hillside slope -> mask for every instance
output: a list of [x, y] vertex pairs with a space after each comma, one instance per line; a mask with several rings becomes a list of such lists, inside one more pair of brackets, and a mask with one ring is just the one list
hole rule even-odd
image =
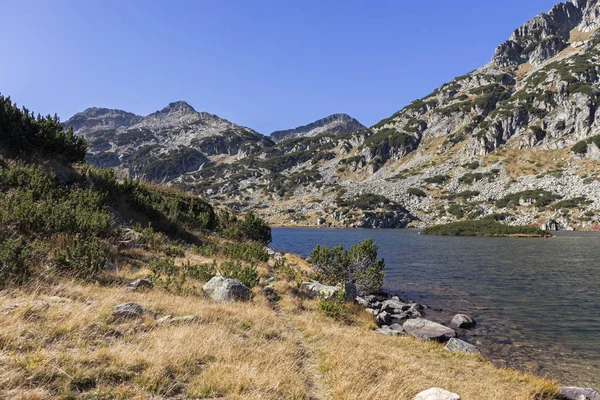
[[600, 23], [600, 3], [595, 0], [557, 3], [548, 13], [540, 14], [519, 28], [496, 49], [489, 63], [444, 85], [369, 128], [341, 135], [322, 134], [312, 138], [295, 138], [282, 141], [233, 164], [214, 166], [179, 179], [181, 186], [215, 198], [240, 209], [254, 208], [273, 223], [307, 225], [403, 227], [409, 224], [423, 226], [465, 218], [491, 218], [514, 224], [533, 224], [564, 229], [597, 229], [600, 204], [599, 159], [600, 155], [600, 123], [598, 106], [600, 75], [600, 34], [597, 30]]

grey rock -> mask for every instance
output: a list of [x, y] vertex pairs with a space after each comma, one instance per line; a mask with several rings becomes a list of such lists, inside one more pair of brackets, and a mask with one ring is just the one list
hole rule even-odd
[[450, 338], [445, 346], [446, 349], [453, 352], [459, 352], [469, 354], [471, 353], [478, 354], [480, 353], [478, 349], [475, 346], [464, 341], [456, 338]]
[[466, 329], [472, 328], [476, 323], [473, 319], [473, 318], [468, 315], [464, 314], [456, 314], [453, 318], [450, 325], [453, 327], [457, 328]]
[[380, 328], [375, 330], [376, 333], [387, 336], [403, 336], [403, 332], [391, 328], [390, 326], [385, 325]]
[[461, 397], [458, 395], [443, 389], [437, 388], [431, 388], [420, 393], [415, 396], [413, 400], [461, 400]]
[[396, 323], [392, 323], [389, 327], [393, 330], [404, 334], [405, 332], [405, 331], [401, 324]]
[[125, 319], [137, 319], [142, 318], [146, 311], [141, 305], [134, 303], [125, 303], [118, 305], [114, 306], [112, 312], [113, 318], [118, 320]]
[[355, 299], [356, 303], [361, 306], [366, 308], [370, 306], [370, 304], [368, 301], [361, 297], [357, 296]]
[[600, 400], [600, 393], [595, 390], [591, 388], [571, 387], [559, 387], [559, 393], [567, 399], [570, 400]]
[[421, 318], [407, 320], [403, 325], [403, 327], [407, 333], [421, 340], [432, 340], [442, 342], [446, 342], [451, 338], [456, 337], [456, 332], [452, 329], [437, 323]]
[[385, 325], [389, 325], [391, 322], [391, 315], [388, 313], [384, 311], [378, 313], [375, 320], [376, 324], [380, 327]]
[[356, 288], [354, 284], [350, 283], [346, 283], [342, 286], [330, 286], [322, 284], [316, 281], [311, 281], [309, 282], [303, 282], [300, 287], [300, 290], [305, 293], [311, 297], [315, 298], [320, 296], [324, 296], [326, 298], [330, 298], [334, 296], [339, 290], [343, 290], [347, 301], [354, 301], [357, 295]]
[[197, 316], [193, 315], [174, 317], [170, 315], [167, 315], [162, 317], [155, 321], [155, 325], [173, 324], [192, 323], [197, 321], [198, 320]]
[[365, 311], [375, 316], [377, 316], [379, 313], [379, 311], [371, 308], [366, 308]]
[[209, 297], [218, 302], [226, 302], [247, 300], [250, 296], [250, 289], [235, 279], [225, 278], [221, 276], [215, 276], [206, 283], [203, 288], [204, 291]]
[[149, 289], [153, 287], [153, 283], [146, 279], [137, 279], [131, 282], [130, 282], [126, 288], [127, 290], [132, 291], [138, 291], [144, 289]]

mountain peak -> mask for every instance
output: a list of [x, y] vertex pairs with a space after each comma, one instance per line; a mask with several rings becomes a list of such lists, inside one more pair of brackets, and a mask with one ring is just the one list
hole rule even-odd
[[273, 140], [278, 141], [299, 137], [311, 137], [323, 134], [343, 134], [366, 128], [359, 121], [344, 113], [336, 113], [320, 119], [308, 124], [291, 129], [272, 132], [270, 136]]
[[195, 114], [196, 111], [191, 105], [184, 101], [178, 101], [169, 103], [165, 108], [154, 114], [160, 113], [164, 114], [165, 113], [178, 113], [182, 115], [189, 114]]

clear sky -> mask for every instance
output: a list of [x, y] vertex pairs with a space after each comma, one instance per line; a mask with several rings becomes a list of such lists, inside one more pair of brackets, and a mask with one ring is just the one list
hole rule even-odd
[[468, 72], [488, 62], [496, 46], [507, 38], [514, 29], [538, 13], [550, 9], [555, 0], [439, 0], [419, 1], [397, 0], [146, 0], [2, 0], [0, 6], [0, 92], [36, 112], [58, 114], [63, 121], [77, 112], [92, 106], [118, 108], [146, 116], [173, 101], [185, 100], [198, 110], [210, 112], [263, 133], [296, 127], [333, 113], [345, 112], [370, 126], [454, 77]]

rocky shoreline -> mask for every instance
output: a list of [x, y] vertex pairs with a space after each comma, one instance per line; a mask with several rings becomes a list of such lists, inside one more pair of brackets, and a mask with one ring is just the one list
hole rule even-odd
[[[346, 300], [351, 301], [363, 307], [365, 311], [373, 315], [377, 328], [373, 331], [378, 334], [395, 337], [406, 337], [411, 336], [418, 340], [439, 342], [448, 351], [476, 355], [482, 357], [480, 350], [474, 345], [462, 339], [478, 323], [469, 314], [455, 314], [448, 326], [433, 321], [425, 318], [430, 307], [383, 291], [361, 296], [357, 295], [355, 285], [347, 283], [339, 286], [328, 286], [316, 281], [312, 281], [301, 284], [301, 291], [312, 297], [320, 297], [331, 298], [339, 291], [344, 292]], [[600, 400], [600, 393], [594, 389], [572, 386], [559, 386], [559, 396], [555, 400]], [[444, 400], [461, 399], [458, 395], [439, 388], [433, 388], [418, 395], [414, 399]]]

